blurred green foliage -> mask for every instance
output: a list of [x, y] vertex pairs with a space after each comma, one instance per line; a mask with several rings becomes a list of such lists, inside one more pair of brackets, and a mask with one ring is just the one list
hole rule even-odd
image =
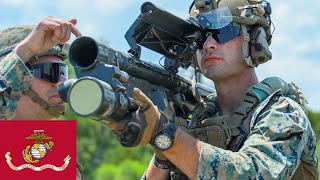
[[317, 137], [319, 137], [320, 133], [320, 112], [314, 112], [310, 110], [307, 109], [307, 111], [306, 109], [307, 115], [312, 125], [312, 127]]
[[[134, 148], [125, 148], [120, 145], [115, 137], [102, 123], [89, 119], [77, 116], [71, 112], [69, 107], [67, 105], [67, 112], [61, 119], [77, 120], [77, 160], [84, 171], [85, 180], [137, 180], [141, 177], [148, 165], [154, 152], [150, 146]], [[307, 110], [307, 114], [315, 132], [318, 138], [320, 134], [320, 112], [314, 112], [310, 110]], [[69, 67], [69, 78], [74, 78], [76, 77], [72, 66], [66, 61]], [[317, 140], [317, 154], [320, 155], [320, 142]]]
[[[312, 125], [312, 127], [316, 135], [317, 139], [317, 154], [319, 158], [320, 156], [320, 143], [319, 139], [320, 131], [320, 112], [315, 112], [307, 109], [306, 112], [307, 110], [307, 115]], [[320, 173], [320, 168], [318, 164], [318, 169]], [[319, 174], [319, 178], [320, 180], [320, 176]]]

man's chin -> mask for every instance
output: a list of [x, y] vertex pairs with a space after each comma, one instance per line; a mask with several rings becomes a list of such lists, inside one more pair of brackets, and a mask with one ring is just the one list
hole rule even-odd
[[66, 106], [64, 104], [60, 104], [56, 106], [53, 107], [56, 109], [57, 113], [58, 112], [62, 114], [63, 113], [66, 111]]
[[52, 107], [51, 111], [49, 111], [51, 116], [51, 120], [53, 118], [58, 118], [62, 116], [66, 110], [66, 108], [64, 104], [57, 104], [59, 105], [51, 106], [51, 109]]

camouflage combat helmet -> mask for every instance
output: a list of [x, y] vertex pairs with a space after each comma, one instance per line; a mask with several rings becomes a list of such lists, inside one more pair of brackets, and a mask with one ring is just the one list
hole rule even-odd
[[[9, 53], [14, 49], [16, 45], [24, 39], [31, 33], [35, 26], [33, 25], [18, 25], [20, 26], [16, 26], [8, 28], [4, 30], [0, 30], [0, 57], [5, 55]], [[38, 57], [46, 55], [55, 55], [59, 57], [64, 61], [67, 57], [68, 53], [69, 45], [65, 43], [65, 44], [61, 45], [57, 45], [54, 47], [46, 51], [40, 52], [37, 53], [32, 56], [29, 61], [31, 61], [37, 58]]]
[[271, 43], [272, 36], [271, 29], [272, 22], [270, 17], [271, 13], [271, 6], [267, 1], [263, 0], [194, 0], [190, 7], [189, 12], [189, 16], [196, 18], [202, 14], [210, 11], [220, 7], [227, 6], [230, 10], [233, 17], [232, 21], [240, 24], [242, 33], [243, 41], [242, 49], [244, 58], [244, 61], [248, 66], [255, 67], [271, 59], [272, 55], [268, 48]]

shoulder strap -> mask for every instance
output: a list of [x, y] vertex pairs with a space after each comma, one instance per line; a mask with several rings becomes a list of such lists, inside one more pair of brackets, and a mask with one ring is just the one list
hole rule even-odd
[[231, 151], [238, 151], [242, 146], [247, 137], [250, 132], [251, 128], [250, 128], [252, 121], [254, 111], [258, 104], [262, 103], [265, 99], [276, 94], [280, 94], [291, 98], [301, 104], [306, 101], [299, 88], [293, 83], [289, 84], [277, 77], [271, 77], [264, 80], [260, 83], [255, 84], [249, 88], [244, 97], [244, 99], [240, 105], [235, 111], [229, 121], [227, 121], [228, 126], [231, 130], [231, 133], [233, 137], [228, 147]]
[[259, 99], [255, 96], [251, 95], [250, 93], [246, 93], [244, 97], [244, 99], [240, 105], [235, 111], [231, 118], [227, 121], [227, 124], [231, 131], [232, 139], [227, 148], [227, 149], [231, 150], [235, 152], [239, 150], [243, 145], [244, 141], [246, 140], [248, 135], [250, 132], [250, 120], [252, 116], [253, 111], [258, 104], [259, 104]]

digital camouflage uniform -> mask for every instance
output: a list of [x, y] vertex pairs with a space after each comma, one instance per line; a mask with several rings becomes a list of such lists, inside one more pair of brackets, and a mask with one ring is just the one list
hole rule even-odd
[[27, 37], [28, 34], [30, 34], [34, 26], [32, 25], [20, 25], [1, 30], [0, 31], [0, 92], [0, 119], [15, 119], [15, 112], [20, 98], [23, 91], [28, 90], [32, 80], [32, 76], [29, 70], [25, 64], [15, 52], [5, 50], [8, 49], [13, 49], [13, 47]]
[[13, 52], [9, 53], [0, 63], [0, 106], [1, 104], [0, 111], [0, 119], [15, 119], [15, 112], [22, 92], [28, 89], [31, 83], [32, 78], [31, 74], [29, 70], [22, 60]]
[[[237, 152], [221, 149], [203, 142], [202, 145], [197, 174], [197, 179], [285, 179], [296, 178], [292, 175], [299, 175], [303, 177], [313, 172], [306, 172], [308, 168], [317, 169], [316, 138], [306, 114], [298, 103], [287, 97], [273, 98], [274, 95], [271, 95], [256, 107], [250, 125], [251, 132], [241, 149]], [[313, 174], [313, 177], [318, 177], [318, 174]]]

